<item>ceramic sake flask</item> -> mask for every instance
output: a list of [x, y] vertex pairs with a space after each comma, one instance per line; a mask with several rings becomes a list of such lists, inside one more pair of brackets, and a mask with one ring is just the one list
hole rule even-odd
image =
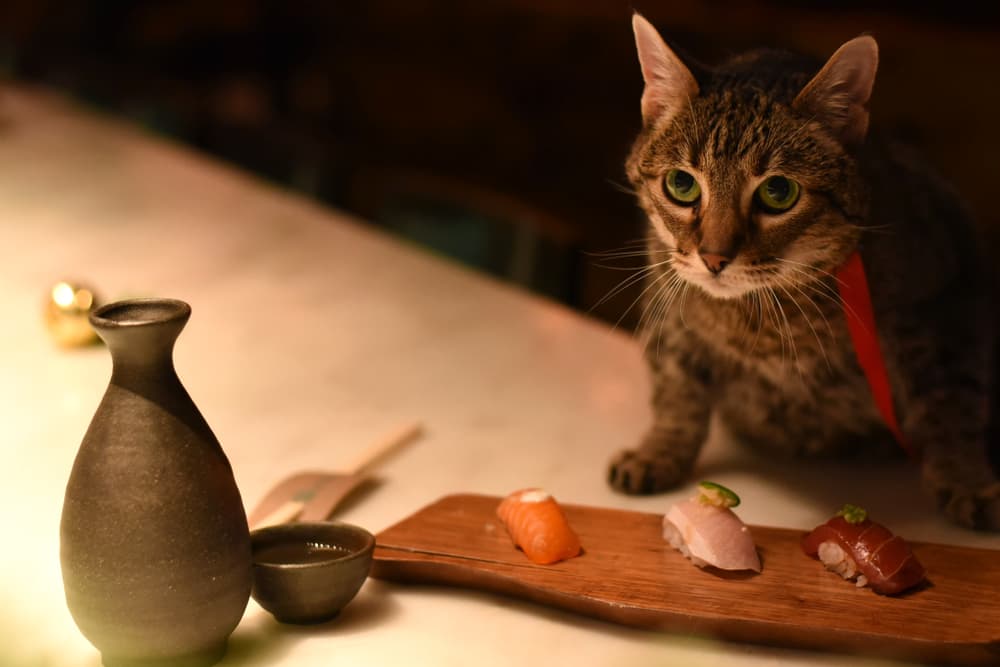
[[89, 321], [110, 349], [113, 365], [111, 381], [80, 446], [67, 486], [61, 521], [61, 564], [68, 608], [82, 633], [101, 651], [104, 667], [199, 667], [217, 662], [225, 653], [228, 638], [244, 614], [252, 586], [252, 558], [247, 519], [231, 466], [212, 431], [178, 379], [173, 366], [173, 344], [192, 313], [189, 305], [179, 300], [139, 299], [111, 303], [93, 311]]

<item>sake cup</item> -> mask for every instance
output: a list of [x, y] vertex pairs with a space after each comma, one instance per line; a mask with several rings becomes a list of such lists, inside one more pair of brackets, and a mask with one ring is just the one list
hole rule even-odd
[[340, 522], [305, 522], [275, 525], [252, 531], [253, 576], [252, 597], [280, 622], [294, 624], [314, 624], [332, 619], [355, 597], [370, 572], [375, 542], [374, 536], [362, 527]]

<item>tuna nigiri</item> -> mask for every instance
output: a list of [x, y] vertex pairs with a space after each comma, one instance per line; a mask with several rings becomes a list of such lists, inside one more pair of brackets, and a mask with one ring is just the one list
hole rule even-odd
[[578, 537], [569, 525], [561, 508], [553, 497], [543, 489], [525, 489], [511, 494], [501, 502], [497, 509], [497, 515], [505, 525], [515, 545], [521, 548], [528, 558], [535, 563], [546, 565], [577, 556], [581, 553], [581, 545]]
[[732, 491], [712, 482], [702, 482], [699, 486], [699, 495], [673, 505], [663, 518], [663, 535], [666, 540], [699, 567], [710, 566], [725, 570], [746, 570], [761, 571], [761, 565], [755, 546], [748, 528], [731, 509], [739, 504], [740, 500]]
[[919, 584], [925, 577], [925, 570], [903, 538], [895, 535], [885, 527], [868, 519], [866, 510], [852, 505], [846, 505], [838, 514], [805, 536], [801, 544], [806, 554], [819, 560], [829, 569], [846, 579], [854, 579], [859, 587], [868, 585], [877, 593], [888, 595], [896, 594]]

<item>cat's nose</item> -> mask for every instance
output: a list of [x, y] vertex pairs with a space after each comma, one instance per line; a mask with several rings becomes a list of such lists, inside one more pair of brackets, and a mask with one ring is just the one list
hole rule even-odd
[[731, 262], [731, 258], [720, 254], [704, 253], [698, 253], [705, 265], [711, 273], [717, 275], [727, 267]]

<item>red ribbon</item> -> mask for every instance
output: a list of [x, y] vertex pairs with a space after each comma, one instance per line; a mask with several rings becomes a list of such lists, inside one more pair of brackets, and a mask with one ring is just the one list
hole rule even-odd
[[899, 444], [912, 458], [915, 454], [899, 426], [895, 412], [891, 389], [879, 341], [877, 328], [866, 275], [859, 251], [855, 251], [837, 271], [838, 286], [849, 330], [857, 358], [869, 385], [877, 407], [887, 426]]

